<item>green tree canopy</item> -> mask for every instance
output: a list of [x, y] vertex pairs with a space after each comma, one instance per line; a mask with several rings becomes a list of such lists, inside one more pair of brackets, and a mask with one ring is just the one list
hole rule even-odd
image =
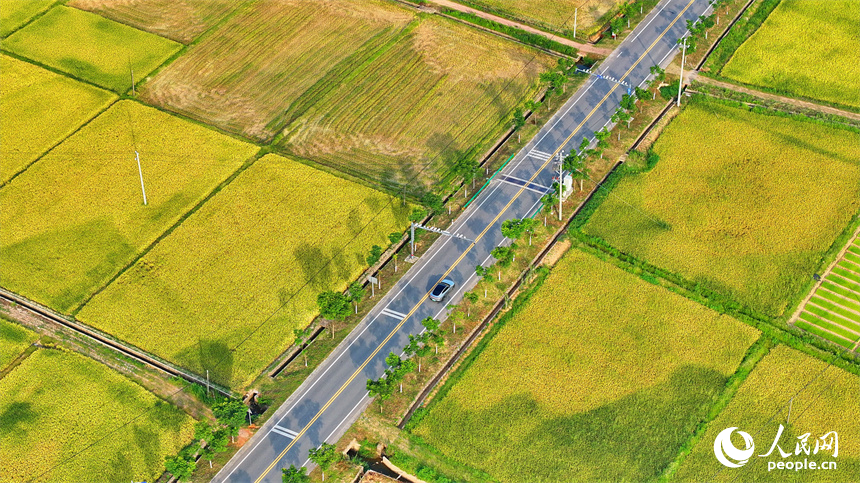
[[306, 470], [304, 467], [298, 468], [291, 464], [289, 468], [282, 468], [282, 483], [309, 483], [311, 478], [306, 474]]
[[334, 320], [344, 320], [350, 314], [351, 310], [349, 299], [342, 293], [331, 291], [325, 291], [318, 295], [317, 301], [321, 316], [327, 319]]

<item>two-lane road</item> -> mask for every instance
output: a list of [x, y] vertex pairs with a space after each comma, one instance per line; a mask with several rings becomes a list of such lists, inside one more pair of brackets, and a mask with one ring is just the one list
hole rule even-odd
[[[385, 370], [384, 358], [391, 352], [400, 353], [408, 341], [408, 335], [422, 332], [421, 320], [429, 316], [444, 320], [447, 303], [457, 303], [464, 292], [476, 285], [474, 266], [490, 263], [490, 250], [506, 241], [501, 235], [500, 224], [507, 219], [531, 216], [539, 206], [540, 199], [552, 182], [554, 156], [565, 154], [608, 124], [627, 89], [624, 85], [639, 86], [650, 76], [650, 67], [657, 64], [666, 65], [677, 52], [677, 40], [687, 33], [686, 23], [710, 12], [709, 0], [663, 0], [608, 59], [596, 70], [603, 78], [593, 76], [547, 123], [538, 134], [494, 179], [449, 229], [475, 242], [443, 236], [434, 244], [327, 359], [274, 414], [254, 436], [216, 476], [213, 481], [248, 482], [280, 482], [282, 467], [311, 465], [308, 459], [309, 450], [324, 442], [334, 442], [343, 434], [370, 402], [365, 386], [367, 379], [377, 379]], [[429, 292], [437, 282], [446, 277], [458, 284], [445, 303], [436, 303], [428, 299]]]

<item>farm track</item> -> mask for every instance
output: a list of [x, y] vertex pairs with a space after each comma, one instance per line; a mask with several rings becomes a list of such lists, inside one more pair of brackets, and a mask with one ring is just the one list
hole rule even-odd
[[704, 75], [695, 77], [697, 81], [706, 84], [734, 91], [764, 99], [783, 103], [806, 109], [814, 110], [825, 114], [834, 115], [860, 121], [860, 113], [855, 113], [816, 103], [772, 94], [727, 82], [719, 81]]
[[[206, 386], [206, 379], [176, 367], [171, 364], [158, 360], [141, 351], [111, 339], [75, 321], [68, 319], [57, 313], [34, 302], [0, 288], [0, 299], [24, 308], [36, 316], [45, 320], [62, 326], [78, 335], [91, 339], [113, 351], [121, 355], [137, 361], [166, 374], [184, 379], [189, 382]], [[235, 396], [232, 392], [211, 383], [212, 388], [227, 396]]]
[[599, 47], [591, 44], [578, 42], [517, 22], [479, 10], [448, 0], [432, 0], [432, 3], [441, 6], [480, 17], [503, 25], [518, 28], [530, 33], [537, 34], [564, 45], [578, 49], [580, 52], [593, 54], [605, 57], [611, 54], [614, 49]]

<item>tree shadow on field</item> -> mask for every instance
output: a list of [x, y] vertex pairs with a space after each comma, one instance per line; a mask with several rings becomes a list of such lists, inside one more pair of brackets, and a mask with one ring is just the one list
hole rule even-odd
[[511, 115], [512, 106], [505, 104], [504, 99], [516, 97], [516, 91], [512, 88], [505, 89], [501, 86], [494, 83], [483, 85], [481, 87], [490, 102], [490, 106], [494, 107], [496, 111], [496, 115], [502, 119], [505, 119]]
[[39, 413], [33, 409], [32, 403], [23, 401], [16, 401], [9, 405], [0, 415], [0, 434], [10, 434], [13, 432], [26, 432], [31, 423], [37, 420]]
[[302, 276], [301, 280], [308, 283], [314, 289], [319, 290], [323, 290], [331, 284], [333, 276], [331, 265], [328, 263], [329, 259], [319, 247], [308, 244], [304, 244], [294, 249], [294, 255], [302, 271]]
[[428, 169], [432, 171], [433, 179], [438, 181], [440, 177], [438, 172], [443, 169], [452, 169], [463, 155], [462, 151], [458, 149], [459, 144], [455, 138], [448, 132], [436, 132], [427, 139], [426, 145], [430, 152], [428, 154], [430, 158], [427, 162], [431, 164]]
[[230, 387], [232, 380], [234, 357], [232, 351], [224, 341], [216, 340], [200, 339], [198, 345], [199, 364], [203, 375], [209, 370], [210, 381]]
[[[679, 448], [691, 435], [700, 419], [707, 413], [714, 399], [723, 389], [727, 377], [711, 369], [695, 366], [684, 366], [677, 369], [667, 381], [626, 396], [590, 411], [561, 417], [551, 417], [559, 408], [548, 409], [530, 394], [522, 393], [513, 395], [487, 409], [474, 413], [465, 408], [451, 411], [450, 419], [441, 415], [436, 418], [453, 422], [465, 432], [479, 427], [480, 440], [504, 442], [505, 450], [476, 445], [459, 457], [472, 460], [472, 465], [491, 473], [500, 480], [517, 479], [515, 475], [527, 475], [533, 481], [646, 481], [656, 478], [665, 466], [673, 460]], [[450, 431], [445, 446], [458, 443], [465, 436], [457, 431]], [[525, 420], [526, 430], [517, 434], [517, 421]], [[538, 418], [537, 426], [528, 425], [528, 418]], [[576, 399], [578, 391], [571, 391], [571, 397]]]
[[784, 143], [789, 145], [796, 146], [801, 149], [815, 153], [828, 158], [832, 158], [852, 165], [856, 165], [860, 164], [859, 158], [854, 158], [842, 155], [832, 151], [823, 148], [822, 145], [813, 145], [794, 136], [789, 135], [779, 131], [773, 130], [769, 130], [767, 132], [780, 139]]

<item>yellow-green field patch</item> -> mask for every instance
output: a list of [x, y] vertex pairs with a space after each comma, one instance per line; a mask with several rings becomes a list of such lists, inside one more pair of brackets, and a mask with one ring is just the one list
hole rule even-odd
[[564, 256], [530, 300], [491, 338], [443, 396], [422, 419], [414, 432], [447, 456], [484, 471], [501, 481], [645, 481], [655, 478], [673, 458], [701, 417], [705, 415], [759, 331], [648, 282], [576, 249]]
[[610, 244], [645, 261], [674, 272], [769, 315], [780, 315], [819, 267], [821, 258], [860, 207], [860, 158], [856, 155], [860, 136], [854, 131], [813, 122], [757, 113], [705, 100], [694, 100], [662, 133], [653, 148], [661, 159], [650, 172], [625, 176], [585, 225], [585, 232], [605, 238]]
[[3, 49], [120, 93], [131, 90], [132, 71], [137, 83], [181, 48], [181, 44], [104, 18], [98, 15], [65, 6], [58, 6], [3, 41]]
[[[722, 481], [788, 482], [844, 482], [855, 481], [860, 473], [860, 427], [857, 422], [860, 411], [860, 378], [843, 370], [785, 346], [778, 346], [760, 361], [729, 404], [709, 426], [702, 438], [685, 459], [671, 481], [683, 482]], [[742, 468], [725, 468], [714, 457], [714, 441], [721, 431], [732, 426], [751, 435], [756, 448], [754, 454]], [[834, 430], [838, 436], [838, 456], [833, 458], [834, 450], [795, 454], [800, 437], [809, 432], [806, 444], [814, 451], [818, 439]], [[836, 461], [836, 469], [768, 470], [768, 463], [805, 461], [820, 464], [825, 461]], [[784, 459], [777, 448], [767, 457], [758, 457], [769, 452], [781, 425], [785, 426], [777, 445], [784, 451], [792, 454]], [[746, 448], [743, 441], [735, 431], [731, 436], [736, 448]], [[791, 419], [788, 414], [789, 404], [791, 408]]]
[[790, 96], [796, 95], [860, 109], [860, 63], [857, 56], [858, 47], [856, 33], [860, 20], [860, 0], [782, 0], [755, 33], [739, 47], [720, 73], [724, 76], [747, 84], [773, 89]]
[[[1, 283], [6, 288], [66, 313], [104, 284], [124, 266], [255, 153], [255, 147], [132, 101], [122, 101], [117, 103], [39, 160], [0, 190], [0, 224], [3, 228], [0, 250]], [[140, 153], [148, 204], [143, 203], [135, 149]]]
[[442, 179], [464, 153], [482, 154], [507, 129], [511, 110], [519, 103], [536, 93], [538, 74], [551, 65], [550, 58], [529, 49], [437, 16], [416, 18], [397, 41], [378, 50], [378, 55], [340, 79], [328, 79], [335, 87], [312, 100], [307, 93], [299, 102], [309, 103], [304, 110], [296, 109], [295, 118], [286, 128], [280, 145], [292, 154], [388, 185], [414, 185], [416, 181], [431, 184]]
[[366, 268], [365, 257], [373, 244], [387, 246], [389, 233], [404, 230], [408, 207], [382, 193], [275, 155], [266, 155], [241, 174], [119, 278], [89, 302], [78, 315], [80, 320], [201, 374], [208, 370], [213, 380], [241, 388], [293, 342], [293, 329], [305, 327], [317, 313], [316, 297], [322, 290], [342, 290]]
[[67, 5], [96, 13], [111, 19], [185, 44], [189, 43], [238, 6], [234, 0], [126, 0], [122, 1], [110, 0], [71, 0]]
[[5, 36], [21, 26], [36, 15], [46, 10], [61, 0], [4, 0], [0, 2], [0, 36]]
[[164, 472], [164, 456], [175, 454], [193, 438], [194, 419], [103, 365], [71, 352], [40, 348], [0, 381], [0, 452], [3, 456], [3, 463], [0, 467], [0, 481], [79, 482], [154, 481]]
[[0, 55], [0, 72], [2, 72], [3, 88], [0, 92], [0, 182], [5, 182], [59, 141], [89, 120], [116, 98], [113, 94], [4, 55]]
[[8, 321], [0, 316], [0, 371], [4, 368], [17, 357], [30, 345], [38, 339], [38, 335], [32, 331], [28, 330], [17, 324]]

